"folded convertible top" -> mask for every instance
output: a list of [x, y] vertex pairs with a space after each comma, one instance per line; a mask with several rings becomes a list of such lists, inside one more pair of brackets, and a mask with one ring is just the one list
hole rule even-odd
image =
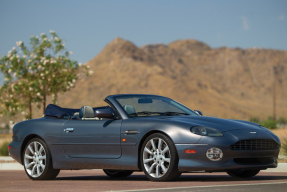
[[[74, 109], [66, 108], [62, 108], [58, 106], [53, 104], [49, 104], [46, 108], [44, 114], [45, 115], [47, 116], [51, 116], [59, 118], [63, 118], [65, 116], [73, 116], [75, 112], [79, 112], [81, 110], [79, 109]], [[105, 108], [109, 107], [107, 106], [103, 107], [99, 107], [93, 108], [93, 110]]]
[[59, 118], [63, 118], [65, 116], [70, 116], [74, 115], [75, 112], [79, 112], [79, 109], [62, 108], [58, 106], [53, 104], [49, 104], [46, 108], [44, 114], [48, 116], [53, 116]]

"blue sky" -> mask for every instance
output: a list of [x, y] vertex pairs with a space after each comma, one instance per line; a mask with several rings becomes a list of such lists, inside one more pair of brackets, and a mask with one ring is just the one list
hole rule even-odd
[[0, 0], [0, 56], [4, 55], [16, 45], [16, 41], [20, 41], [28, 42], [31, 35], [38, 35], [54, 30], [62, 38], [66, 40], [66, 46], [69, 51], [73, 51], [72, 59], [84, 63], [91, 59], [99, 53], [104, 46], [116, 37], [120, 37], [134, 42], [138, 47], [146, 44], [161, 43], [166, 44], [179, 39], [194, 39], [202, 41], [214, 48], [224, 46], [246, 48], [255, 47], [287, 50], [287, 1], [281, 0], [248, 0], [234, 1], [230, 0], [222, 1], [183, 1], [179, 0], [175, 1], [156, 1], [152, 0], [138, 1], [133, 0], [119, 1], [56, 0], [43, 1], [19, 0]]

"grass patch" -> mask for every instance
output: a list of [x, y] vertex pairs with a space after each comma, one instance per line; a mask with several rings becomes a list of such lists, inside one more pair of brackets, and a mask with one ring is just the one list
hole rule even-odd
[[278, 163], [287, 163], [287, 159], [278, 159]]
[[278, 123], [284, 123], [286, 119], [284, 118], [280, 118], [276, 121], [277, 120], [273, 120], [270, 116], [267, 120], [264, 120], [262, 121], [255, 117], [253, 117], [249, 119], [250, 122], [254, 122], [255, 123], [260, 124], [265, 127], [269, 129], [277, 129], [278, 127], [277, 128]]
[[287, 118], [281, 117], [277, 120], [278, 123], [283, 124], [287, 124]]
[[252, 122], [260, 124], [260, 120], [258, 118], [254, 117], [253, 117], [248, 120], [251, 122]]
[[277, 127], [277, 121], [276, 121], [272, 119], [267, 119], [269, 120], [262, 121], [260, 124], [265, 127], [269, 129], [276, 129]]
[[0, 148], [0, 156], [8, 156], [9, 155], [8, 146], [10, 142], [6, 141], [5, 141]]

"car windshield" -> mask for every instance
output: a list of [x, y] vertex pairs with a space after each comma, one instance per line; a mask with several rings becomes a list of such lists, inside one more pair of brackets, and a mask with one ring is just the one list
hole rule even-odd
[[125, 110], [129, 117], [152, 116], [164, 115], [168, 116], [183, 115], [187, 115], [198, 116], [198, 114], [186, 107], [175, 101], [168, 98], [157, 96], [119, 96], [115, 98], [118, 102], [123, 108]]

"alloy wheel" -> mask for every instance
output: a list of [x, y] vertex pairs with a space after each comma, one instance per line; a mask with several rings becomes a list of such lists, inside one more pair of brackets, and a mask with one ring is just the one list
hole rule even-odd
[[32, 141], [26, 148], [24, 158], [24, 165], [27, 173], [32, 177], [37, 177], [41, 176], [45, 169], [46, 165], [46, 153], [43, 145], [40, 143], [36, 141]]
[[170, 152], [170, 150], [167, 144], [162, 138], [157, 138], [157, 137], [151, 139], [147, 142], [143, 151], [143, 161], [144, 167], [147, 173], [151, 176], [155, 178], [160, 178], [164, 176], [167, 172], [170, 166], [171, 157]]

